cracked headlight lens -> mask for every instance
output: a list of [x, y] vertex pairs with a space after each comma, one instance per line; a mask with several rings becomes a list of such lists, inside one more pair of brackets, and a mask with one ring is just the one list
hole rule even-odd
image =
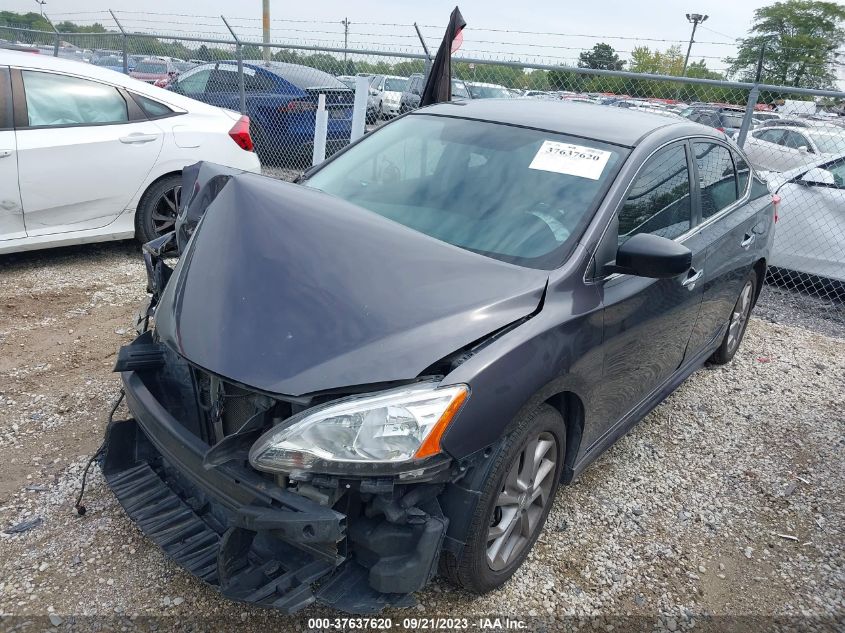
[[344, 465], [369, 464], [400, 465], [407, 462], [410, 468], [416, 468], [419, 460], [440, 453], [440, 439], [467, 399], [469, 392], [467, 385], [436, 386], [432, 383], [419, 383], [391, 390], [348, 398], [306, 410], [272, 429], [259, 438], [250, 450], [249, 460], [253, 467], [261, 471], [287, 473], [296, 470], [319, 470], [321, 466], [334, 470]]

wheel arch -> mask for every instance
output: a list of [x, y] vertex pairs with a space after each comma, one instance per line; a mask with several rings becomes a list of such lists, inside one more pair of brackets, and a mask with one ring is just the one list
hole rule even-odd
[[579, 451], [585, 423], [585, 408], [581, 397], [573, 391], [562, 391], [547, 398], [544, 402], [557, 410], [561, 415], [564, 421], [565, 428], [566, 448], [564, 456], [562, 483], [567, 484], [573, 479], [575, 462]]
[[149, 192], [159, 183], [165, 179], [176, 176], [181, 177], [182, 173], [181, 169], [166, 172], [158, 176], [148, 183], [138, 198], [138, 202], [135, 206], [134, 216], [135, 236], [136, 240], [142, 241], [142, 237], [140, 233], [138, 222], [138, 215], [140, 207], [144, 202]]
[[754, 304], [755, 306], [758, 298], [759, 298], [765, 279], [767, 268], [767, 263], [766, 259], [761, 257], [754, 263], [752, 268], [756, 273], [757, 276], [754, 300]]

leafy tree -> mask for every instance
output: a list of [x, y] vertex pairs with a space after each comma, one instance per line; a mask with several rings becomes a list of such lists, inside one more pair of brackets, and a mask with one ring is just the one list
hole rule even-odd
[[753, 25], [747, 38], [741, 39], [736, 57], [725, 59], [730, 66], [729, 72], [746, 80], [754, 80], [760, 51], [764, 50], [762, 72], [762, 82], [780, 85], [801, 87], [828, 88], [833, 86], [836, 78], [834, 65], [837, 60], [837, 51], [845, 37], [845, 6], [837, 3], [814, 0], [785, 0], [756, 10]]
[[23, 14], [10, 11], [0, 11], [0, 25], [46, 31], [52, 31], [52, 28], [47, 20], [38, 13], [30, 12]]
[[582, 51], [579, 56], [578, 66], [582, 68], [586, 68], [606, 70], [621, 70], [626, 62], [620, 59], [613, 47], [605, 43], [596, 43], [590, 51]]

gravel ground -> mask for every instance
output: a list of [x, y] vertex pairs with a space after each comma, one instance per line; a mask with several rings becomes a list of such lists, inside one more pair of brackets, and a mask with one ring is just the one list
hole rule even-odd
[[[440, 616], [476, 618], [498, 615], [522, 618], [528, 631], [600, 626], [602, 630], [773, 630], [772, 616], [782, 618], [783, 629], [845, 630], [845, 351], [836, 319], [826, 319], [810, 306], [804, 321], [789, 296], [768, 292], [760, 311], [767, 319], [753, 318], [739, 356], [727, 367], [701, 369], [573, 484], [560, 491], [546, 527], [528, 561], [505, 587], [482, 598], [465, 594], [438, 580], [420, 594], [417, 608], [388, 612], [398, 630], [403, 618]], [[19, 534], [0, 533], [0, 630], [44, 630], [50, 627], [113, 630], [306, 630], [309, 617], [337, 617], [337, 613], [313, 607], [297, 618], [226, 601], [168, 561], [125, 516], [95, 468], [86, 495], [87, 515], [77, 518], [72, 508], [84, 462], [100, 443], [106, 413], [119, 385], [110, 371], [117, 346], [131, 339], [130, 318], [144, 295], [143, 268], [136, 246], [121, 243], [65, 249], [0, 258], [0, 445], [0, 530], [31, 521], [35, 526]]]

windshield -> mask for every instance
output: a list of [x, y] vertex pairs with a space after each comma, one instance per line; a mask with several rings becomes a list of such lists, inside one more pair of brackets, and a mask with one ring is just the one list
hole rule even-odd
[[468, 88], [472, 98], [478, 99], [489, 98], [508, 98], [512, 97], [509, 91], [503, 87], [499, 86], [486, 86], [475, 84], [468, 84]]
[[837, 154], [845, 152], [845, 135], [841, 134], [830, 134], [826, 133], [812, 132], [811, 135], [820, 152], [826, 154]]
[[406, 78], [395, 78], [389, 77], [385, 79], [384, 91], [397, 92], [403, 92], [407, 89], [408, 79]]
[[722, 114], [721, 119], [722, 127], [727, 128], [741, 128], [743, 120], [743, 115], [726, 114]]
[[620, 149], [603, 143], [507, 125], [430, 115], [412, 115], [387, 125], [329, 163], [306, 181], [306, 185], [336, 196], [437, 239], [491, 257], [531, 267], [551, 268], [560, 264], [563, 257], [599, 203], [625, 152]]
[[451, 86], [452, 94], [453, 98], [471, 98], [467, 90], [466, 86], [462, 80], [451, 79]]
[[168, 71], [165, 62], [156, 62], [144, 61], [138, 63], [135, 67], [135, 71], [139, 73], [164, 74]]

